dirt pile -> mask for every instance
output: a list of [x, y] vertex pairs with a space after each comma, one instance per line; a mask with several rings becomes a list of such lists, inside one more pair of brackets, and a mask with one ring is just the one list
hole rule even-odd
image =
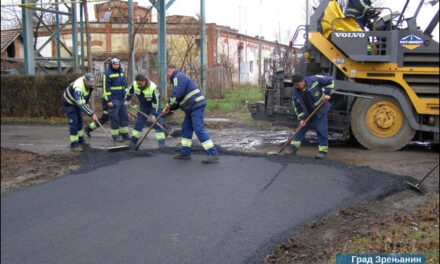
[[39, 155], [31, 152], [1, 148], [1, 192], [2, 194], [14, 191], [24, 187], [44, 182], [51, 179], [80, 168], [81, 163], [77, 156], [71, 155]]

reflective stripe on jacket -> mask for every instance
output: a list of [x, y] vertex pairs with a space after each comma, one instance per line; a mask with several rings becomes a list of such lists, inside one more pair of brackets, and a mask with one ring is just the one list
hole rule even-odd
[[346, 10], [345, 13], [346, 17], [349, 17], [358, 18], [362, 16], [366, 9], [372, 8], [371, 5], [371, 0], [349, 0], [347, 4]]
[[[334, 87], [334, 82], [332, 77], [319, 75], [313, 76], [306, 76], [304, 77], [306, 84], [306, 92], [308, 96], [310, 105], [315, 108], [321, 103], [325, 95], [332, 95]], [[306, 107], [304, 102], [304, 98], [299, 95], [298, 88], [294, 88], [293, 91], [292, 97], [294, 109], [299, 120], [305, 120], [309, 114]], [[331, 106], [330, 102], [326, 102], [316, 113], [319, 118], [326, 113], [327, 113]]]
[[197, 108], [207, 104], [205, 98], [192, 80], [186, 75], [177, 70], [176, 69], [170, 77], [170, 81], [173, 86], [173, 90], [169, 99], [168, 102], [172, 110], [176, 109], [180, 107], [182, 111], [188, 112], [192, 111]]
[[111, 65], [105, 71], [102, 78], [103, 82], [103, 93], [104, 97], [107, 102], [111, 101], [112, 99], [116, 99], [123, 100], [125, 97], [125, 92], [127, 84], [122, 68], [120, 67], [117, 71], [113, 69]]
[[75, 105], [77, 106], [88, 115], [91, 116], [93, 115], [93, 112], [87, 105], [93, 91], [93, 87], [88, 89], [85, 85], [84, 81], [84, 77], [80, 77], [68, 86], [64, 92], [62, 97], [62, 101], [64, 105]]

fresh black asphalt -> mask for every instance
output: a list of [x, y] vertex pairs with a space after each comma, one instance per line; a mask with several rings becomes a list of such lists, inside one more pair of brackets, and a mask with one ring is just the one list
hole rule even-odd
[[160, 152], [130, 151], [111, 153], [102, 150], [90, 149], [82, 155], [83, 167], [77, 171], [42, 184], [33, 186], [1, 196], [1, 262], [10, 264], [17, 263], [75, 263], [138, 263], [159, 264], [262, 263], [265, 256], [273, 250], [277, 243], [285, 242], [304, 225], [325, 215], [361, 201], [380, 198], [405, 187], [403, 181], [412, 179], [373, 170], [368, 167], [351, 166], [328, 160], [321, 161], [299, 158], [271, 157], [255, 154], [222, 151], [220, 163], [206, 165], [199, 163], [203, 156], [201, 152], [194, 153], [192, 160], [185, 161], [172, 159], [173, 150], [169, 149]]

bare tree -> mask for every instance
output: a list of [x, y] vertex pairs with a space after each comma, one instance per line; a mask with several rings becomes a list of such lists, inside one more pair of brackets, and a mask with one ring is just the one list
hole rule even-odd
[[201, 86], [201, 78], [200, 74], [201, 70], [200, 51], [201, 40], [200, 33], [200, 27], [196, 20], [195, 22], [191, 23], [183, 23], [179, 25], [179, 29], [180, 33], [177, 35], [170, 35], [167, 41], [167, 64], [174, 64], [181, 71], [188, 75], [196, 82], [199, 87]]
[[[15, 6], [5, 6], [1, 8], [1, 25], [2, 29], [13, 29], [22, 30], [22, 7], [17, 5]], [[33, 24], [33, 32], [34, 40], [33, 45], [35, 50], [37, 47], [37, 40], [39, 36], [40, 29], [47, 26], [54, 25], [55, 21], [55, 16], [52, 12], [48, 12], [38, 9], [34, 9], [32, 18]], [[42, 4], [39, 8], [44, 9], [50, 9], [55, 10], [55, 5], [47, 4], [46, 5]], [[54, 0], [48, 0], [44, 3], [49, 3], [54, 2]]]
[[1, 29], [3, 30], [14, 29], [18, 29], [22, 27], [21, 20], [21, 8], [16, 6], [3, 6], [1, 9]]
[[[151, 9], [149, 12], [145, 12], [144, 16], [135, 21], [135, 19], [133, 16], [133, 40], [128, 50], [127, 59], [129, 62], [130, 58], [130, 54], [134, 53], [136, 45], [135, 44], [136, 40], [136, 36], [138, 35], [139, 30], [143, 28], [147, 25], [149, 16], [151, 12]], [[117, 8], [114, 8], [115, 11], [116, 9], [119, 15], [118, 18], [127, 24], [130, 23], [128, 15], [128, 10], [126, 14], [124, 11], [126, 11], [129, 5], [125, 2], [116, 2], [114, 3]], [[131, 71], [135, 71], [135, 69], [131, 69], [131, 65], [132, 64], [128, 63], [127, 73], [131, 73]], [[143, 40], [140, 42], [144, 43]], [[142, 46], [145, 47], [147, 46]], [[135, 63], [136, 65], [136, 60]], [[135, 80], [130, 80], [133, 81]]]

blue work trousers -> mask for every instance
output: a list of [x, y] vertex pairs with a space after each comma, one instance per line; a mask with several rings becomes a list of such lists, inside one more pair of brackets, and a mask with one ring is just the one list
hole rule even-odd
[[112, 99], [113, 107], [109, 107], [109, 114], [111, 127], [111, 131], [112, 137], [117, 138], [120, 134], [124, 136], [128, 137], [128, 128], [129, 122], [127, 109], [125, 105], [123, 100], [116, 99]]
[[200, 142], [208, 155], [213, 156], [217, 156], [218, 154], [217, 150], [214, 145], [207, 132], [204, 128], [204, 112], [205, 106], [202, 106], [189, 112], [185, 112], [185, 117], [182, 124], [182, 145], [180, 153], [183, 155], [191, 155], [191, 150], [192, 138], [194, 131], [197, 136]]
[[69, 125], [70, 139], [70, 143], [71, 147], [77, 147], [80, 143], [84, 142], [83, 132], [82, 127], [83, 129], [83, 122], [81, 110], [78, 106], [73, 105], [69, 105], [64, 107], [67, 115]]
[[319, 118], [316, 115], [312, 117], [304, 127], [295, 135], [291, 143], [294, 147], [299, 148], [307, 132], [312, 124], [313, 124], [314, 127], [317, 134], [318, 146], [319, 152], [324, 153], [326, 154], [328, 150], [328, 123], [327, 114], [325, 114]]
[[[139, 113], [137, 113], [137, 117], [132, 134], [131, 141], [135, 144], [136, 144], [141, 134], [141, 132], [147, 120], [147, 118], [143, 115]], [[156, 138], [158, 141], [158, 145], [160, 146], [164, 146], [165, 144], [165, 134], [163, 130], [163, 129], [156, 125], [155, 128], [156, 134]], [[140, 111], [141, 111], [146, 114], [149, 115], [153, 112], [153, 108], [150, 106], [145, 106], [145, 105], [141, 103], [140, 107]], [[161, 106], [159, 102], [159, 107], [157, 112], [155, 116], [158, 118], [161, 112]], [[158, 122], [159, 124], [163, 126], [163, 119], [161, 118]]]

